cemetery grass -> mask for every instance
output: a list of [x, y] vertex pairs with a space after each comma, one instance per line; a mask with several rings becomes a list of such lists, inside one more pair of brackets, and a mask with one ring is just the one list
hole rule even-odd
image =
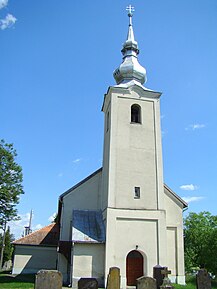
[[1, 272], [0, 275], [0, 288], [3, 289], [34, 289], [35, 276], [34, 274], [20, 275], [14, 276], [12, 275], [7, 272]]
[[[177, 289], [196, 289], [196, 277], [194, 276], [186, 276], [186, 285], [173, 284], [174, 288]], [[211, 281], [212, 285], [211, 289], [212, 288], [213, 289], [217, 289], [217, 279]]]

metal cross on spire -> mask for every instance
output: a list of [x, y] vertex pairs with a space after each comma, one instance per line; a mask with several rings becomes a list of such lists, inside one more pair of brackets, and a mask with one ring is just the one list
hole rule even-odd
[[133, 13], [135, 10], [133, 6], [131, 5], [130, 5], [126, 7], [126, 9], [128, 12], [129, 19], [130, 23], [128, 24], [132, 25], [132, 19]]
[[135, 11], [134, 7], [131, 5], [130, 5], [126, 7], [126, 9], [128, 12], [128, 16], [131, 17], [133, 16], [133, 12]]

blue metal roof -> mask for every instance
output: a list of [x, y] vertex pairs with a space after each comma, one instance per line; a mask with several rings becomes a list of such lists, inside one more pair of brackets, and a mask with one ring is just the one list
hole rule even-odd
[[101, 211], [81, 210], [73, 210], [72, 225], [72, 241], [75, 242], [89, 242], [100, 243], [105, 242], [105, 226], [103, 220], [102, 212]]

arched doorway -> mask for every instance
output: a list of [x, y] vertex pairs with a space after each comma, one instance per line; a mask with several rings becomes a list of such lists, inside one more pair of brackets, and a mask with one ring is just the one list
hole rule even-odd
[[142, 254], [138, 251], [136, 250], [132, 250], [134, 251], [129, 252], [127, 256], [126, 263], [126, 267], [127, 285], [130, 286], [135, 286], [136, 284], [136, 279], [144, 275], [143, 271], [144, 273], [143, 267], [143, 263], [144, 263]]

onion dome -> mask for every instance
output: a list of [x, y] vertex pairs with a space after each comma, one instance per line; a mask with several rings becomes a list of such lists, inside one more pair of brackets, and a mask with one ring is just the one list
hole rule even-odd
[[136, 40], [135, 42], [134, 35], [132, 21], [132, 19], [134, 8], [130, 5], [127, 7], [129, 19], [129, 25], [127, 39], [123, 45], [123, 49], [121, 51], [123, 55], [123, 61], [118, 68], [114, 71], [113, 75], [115, 79], [117, 84], [125, 83], [131, 81], [131, 80], [135, 80], [142, 84], [147, 81], [146, 80], [146, 69], [139, 64], [137, 56], [139, 53], [138, 44]]

